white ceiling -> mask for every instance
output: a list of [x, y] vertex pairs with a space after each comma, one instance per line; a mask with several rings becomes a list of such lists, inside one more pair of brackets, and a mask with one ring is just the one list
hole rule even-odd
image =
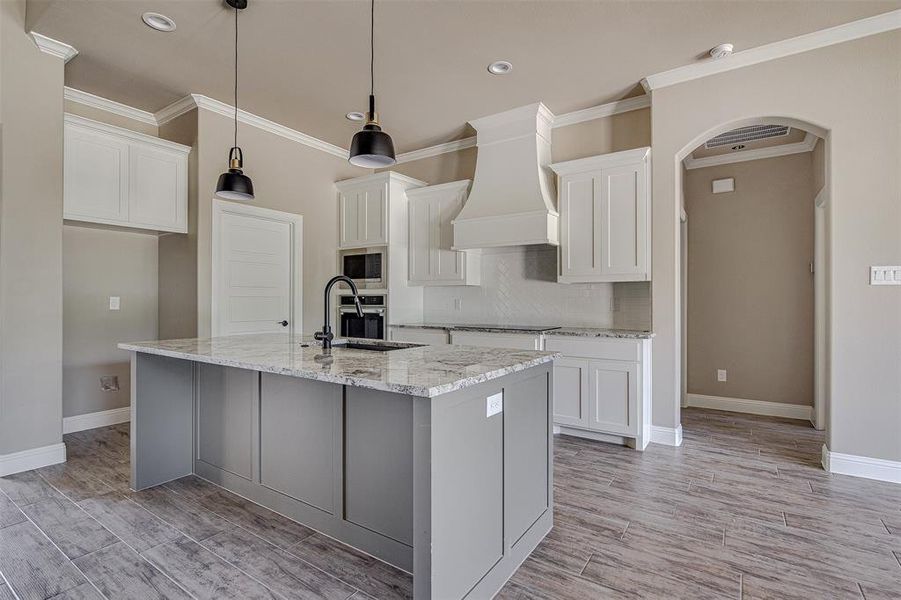
[[[467, 120], [539, 100], [559, 114], [642, 93], [637, 83], [647, 75], [701, 60], [707, 49], [721, 42], [733, 42], [737, 51], [900, 8], [901, 0], [871, 1], [866, 0], [716, 1], [466, 1], [378, 0], [376, 4], [376, 90], [383, 127], [392, 135], [399, 153], [472, 135]], [[219, 0], [28, 0], [27, 28], [77, 47], [79, 53], [66, 67], [66, 85], [155, 113], [191, 92], [232, 103], [233, 11]], [[364, 110], [368, 92], [368, 1], [250, 0], [250, 7], [241, 13], [240, 106], [249, 111], [345, 148], [358, 125], [343, 118], [348, 111]], [[159, 33], [146, 27], [139, 16], [148, 10], [174, 17], [178, 29], [173, 33]], [[490, 76], [485, 66], [497, 59], [511, 60], [515, 69], [507, 76]]]

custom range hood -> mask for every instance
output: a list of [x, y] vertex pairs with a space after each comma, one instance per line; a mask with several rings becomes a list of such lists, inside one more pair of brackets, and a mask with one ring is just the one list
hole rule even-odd
[[558, 214], [556, 207], [553, 174], [548, 167], [551, 160], [551, 130], [554, 116], [541, 102], [470, 121], [477, 133], [478, 154], [474, 181], [466, 203], [453, 223], [454, 242], [453, 247], [460, 250], [496, 247], [545, 244], [558, 245]]

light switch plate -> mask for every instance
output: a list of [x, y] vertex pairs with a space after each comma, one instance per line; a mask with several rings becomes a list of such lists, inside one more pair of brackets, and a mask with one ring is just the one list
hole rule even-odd
[[116, 296], [109, 296], [109, 310], [116, 311], [120, 310], [120, 297]]
[[901, 266], [870, 266], [870, 285], [901, 285]]
[[732, 192], [734, 191], [734, 178], [725, 178], [725, 179], [712, 180], [712, 193], [717, 194], [719, 193]]
[[723, 369], [718, 369], [717, 372], [717, 381], [720, 382], [726, 382], [727, 380], [727, 370]]
[[500, 413], [503, 411], [503, 393], [501, 392], [487, 397], [487, 418]]

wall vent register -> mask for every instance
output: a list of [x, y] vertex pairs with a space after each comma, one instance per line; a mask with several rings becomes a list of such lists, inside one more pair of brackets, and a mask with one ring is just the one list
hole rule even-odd
[[787, 126], [775, 125], [752, 125], [728, 131], [712, 138], [705, 143], [705, 148], [710, 149], [725, 146], [730, 146], [744, 142], [787, 136], [790, 132], [791, 128]]

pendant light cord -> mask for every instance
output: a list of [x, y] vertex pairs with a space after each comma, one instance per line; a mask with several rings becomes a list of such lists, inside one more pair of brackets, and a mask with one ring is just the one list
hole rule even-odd
[[371, 0], [370, 47], [370, 81], [371, 79], [370, 95], [374, 95], [374, 10], [375, 0]]
[[236, 6], [234, 10], [235, 16], [235, 33], [234, 56], [234, 128], [234, 147], [237, 147], [238, 108], [238, 14], [239, 10]]

